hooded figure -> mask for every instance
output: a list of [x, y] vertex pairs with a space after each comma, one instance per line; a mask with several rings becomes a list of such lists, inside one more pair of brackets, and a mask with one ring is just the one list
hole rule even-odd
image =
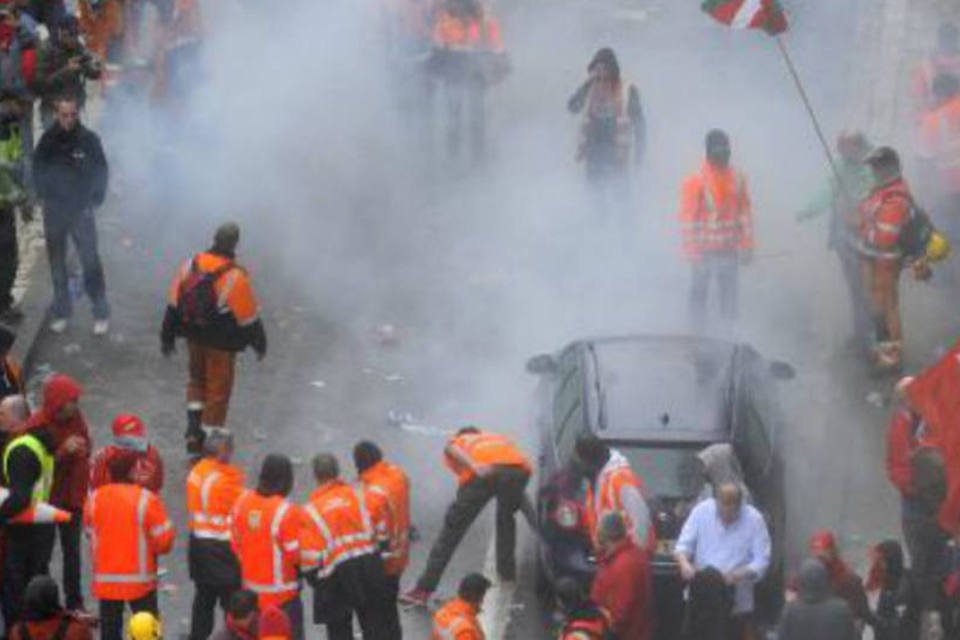
[[65, 640], [93, 640], [93, 634], [90, 626], [68, 614], [60, 604], [59, 593], [56, 582], [47, 575], [33, 577], [25, 590], [23, 611], [21, 621], [13, 626], [9, 631], [9, 640], [49, 640], [56, 637]]
[[798, 599], [788, 604], [784, 612], [778, 633], [778, 640], [853, 640], [858, 637], [853, 615], [844, 601], [831, 595], [831, 588], [828, 570], [820, 560], [809, 558], [801, 565], [798, 579], [799, 595]]
[[873, 626], [875, 640], [918, 640], [920, 628], [920, 605], [919, 594], [910, 572], [905, 566], [903, 549], [897, 540], [887, 540], [877, 545], [871, 552], [872, 560], [866, 587], [869, 592], [878, 591], [876, 610], [874, 614], [875, 621]]
[[706, 482], [701, 499], [713, 497], [716, 488], [725, 483], [733, 483], [739, 485], [743, 494], [744, 503], [753, 504], [752, 496], [745, 482], [743, 472], [738, 459], [732, 445], [728, 443], [719, 443], [708, 446], [698, 453], [697, 457], [703, 465]]
[[111, 478], [109, 471], [110, 461], [116, 458], [130, 458], [132, 468], [128, 480], [158, 494], [163, 487], [164, 473], [163, 461], [157, 448], [149, 442], [145, 425], [139, 417], [131, 414], [120, 414], [112, 422], [113, 443], [99, 450], [93, 459], [90, 486], [92, 490], [111, 482], [118, 482], [117, 478]]
[[850, 608], [859, 625], [873, 622], [873, 618], [861, 578], [849, 567], [840, 555], [836, 539], [833, 533], [827, 530], [820, 530], [811, 537], [809, 545], [810, 553], [822, 562], [827, 569], [833, 594], [845, 601]]
[[43, 405], [30, 419], [27, 429], [50, 433], [55, 461], [52, 489], [49, 502], [59, 508], [71, 512], [73, 516], [69, 522], [56, 525], [63, 552], [63, 584], [68, 610], [83, 609], [83, 599], [81, 587], [81, 560], [80, 545], [82, 525], [82, 512], [89, 488], [92, 443], [87, 424], [78, 404], [83, 389], [76, 381], [64, 374], [54, 374], [45, 382], [43, 390]]

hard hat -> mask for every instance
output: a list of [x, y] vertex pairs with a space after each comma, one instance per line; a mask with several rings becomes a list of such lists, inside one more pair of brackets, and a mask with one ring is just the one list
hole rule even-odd
[[925, 254], [927, 260], [931, 262], [939, 262], [949, 256], [951, 249], [949, 240], [941, 232], [934, 231], [931, 235], [926, 247]]
[[129, 640], [160, 640], [162, 636], [162, 625], [158, 618], [148, 612], [140, 612], [133, 615], [130, 620], [128, 626], [128, 636]]

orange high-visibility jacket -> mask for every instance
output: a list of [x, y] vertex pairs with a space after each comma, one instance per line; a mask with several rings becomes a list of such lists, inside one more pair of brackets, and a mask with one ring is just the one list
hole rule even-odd
[[187, 478], [186, 487], [186, 501], [191, 535], [199, 539], [217, 540], [228, 542], [230, 538], [230, 516], [237, 501], [244, 490], [244, 472], [233, 465], [223, 463], [212, 458], [204, 458], [193, 467]]
[[460, 486], [474, 480], [480, 471], [496, 466], [512, 466], [519, 467], [530, 473], [532, 468], [527, 458], [508, 437], [482, 431], [478, 433], [468, 433], [451, 437], [444, 451], [444, 460], [449, 469], [456, 475]]
[[261, 610], [268, 606], [280, 606], [298, 596], [300, 584], [298, 574], [300, 562], [303, 515], [299, 507], [279, 496], [264, 496], [254, 491], [246, 491], [236, 502], [231, 519], [231, 545], [240, 563], [243, 587], [258, 594], [258, 600]]
[[743, 250], [753, 249], [754, 245], [752, 210], [750, 198], [745, 177], [733, 168], [720, 169], [705, 161], [700, 171], [688, 177], [683, 184], [679, 214], [684, 255], [690, 260], [698, 260], [705, 252]]
[[649, 511], [643, 496], [643, 484], [641, 479], [635, 474], [626, 458], [616, 450], [611, 450], [611, 454], [607, 463], [599, 473], [595, 482], [596, 493], [592, 485], [588, 485], [586, 499], [586, 520], [593, 542], [597, 545], [599, 521], [609, 512], [619, 512], [624, 518], [628, 533], [638, 546], [653, 551], [656, 545], [655, 532], [651, 522]]
[[389, 510], [390, 525], [388, 550], [383, 554], [385, 573], [391, 576], [400, 576], [409, 563], [410, 496], [409, 498], [410, 486], [408, 476], [400, 467], [384, 460], [382, 460], [360, 474], [360, 481], [369, 492], [383, 496]]
[[484, 13], [480, 18], [465, 18], [457, 16], [444, 8], [438, 13], [433, 30], [433, 41], [435, 46], [442, 49], [458, 51], [485, 51], [499, 53], [504, 52], [504, 45], [498, 20]]
[[859, 235], [857, 248], [863, 254], [872, 258], [892, 260], [900, 259], [902, 253], [898, 246], [901, 230], [911, 216], [912, 200], [908, 186], [904, 180], [898, 179], [888, 184], [876, 188], [859, 206]]
[[[253, 323], [259, 318], [259, 306], [249, 276], [243, 267], [236, 265], [218, 278], [214, 286], [220, 311], [230, 311], [239, 326], [243, 327]], [[198, 254], [191, 260], [186, 261], [177, 272], [170, 286], [168, 294], [168, 304], [172, 307], [178, 307], [181, 285], [190, 275], [195, 260], [198, 268], [202, 273], [211, 273], [228, 263], [229, 258], [207, 252]]]
[[92, 587], [93, 593], [98, 599], [132, 601], [143, 597], [157, 588], [157, 556], [168, 553], [172, 548], [176, 532], [158, 495], [138, 485], [114, 483], [102, 486], [91, 493], [84, 507], [84, 526], [90, 541], [93, 568]]
[[430, 638], [434, 640], [485, 640], [485, 635], [477, 617], [477, 607], [459, 598], [454, 598], [437, 611], [433, 617], [433, 628]]
[[941, 73], [946, 73], [960, 77], [960, 55], [945, 55], [935, 54], [926, 58], [914, 72], [911, 82], [911, 92], [916, 112], [921, 115], [935, 106], [935, 100], [932, 88], [934, 79]]
[[921, 158], [931, 161], [937, 170], [941, 187], [947, 193], [960, 193], [960, 95], [925, 114], [921, 121], [919, 154]]
[[317, 569], [320, 578], [329, 577], [339, 565], [351, 559], [367, 555], [378, 554], [381, 546], [387, 547], [391, 527], [389, 509], [385, 497], [367, 490], [361, 485], [351, 485], [339, 479], [320, 485], [311, 495], [304, 509], [306, 523], [303, 556], [303, 565], [305, 570]]

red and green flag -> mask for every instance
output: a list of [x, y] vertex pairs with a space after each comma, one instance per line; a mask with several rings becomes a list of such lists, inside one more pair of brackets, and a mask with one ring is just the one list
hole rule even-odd
[[702, 4], [702, 10], [721, 23], [737, 28], [761, 29], [770, 35], [777, 35], [787, 30], [788, 26], [786, 16], [778, 0], [704, 0]]

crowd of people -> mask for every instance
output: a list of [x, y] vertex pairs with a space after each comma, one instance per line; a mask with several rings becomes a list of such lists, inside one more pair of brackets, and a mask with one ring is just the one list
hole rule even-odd
[[[78, 17], [56, 2], [19, 0], [0, 5], [0, 433], [2, 444], [2, 608], [6, 637], [22, 640], [85, 640], [96, 627], [104, 640], [161, 638], [160, 558], [172, 551], [178, 532], [186, 532], [189, 573], [195, 588], [190, 619], [190, 639], [305, 638], [304, 590], [312, 593], [312, 620], [333, 640], [355, 638], [354, 620], [366, 640], [396, 640], [402, 636], [398, 606], [430, 607], [447, 565], [475, 519], [492, 500], [496, 503], [496, 579], [516, 581], [516, 516], [519, 511], [539, 536], [540, 523], [526, 492], [535, 466], [509, 437], [468, 425], [447, 440], [441, 456], [459, 485], [420, 576], [405, 590], [401, 587], [416, 530], [410, 518], [411, 478], [371, 440], [355, 443], [351, 481], [333, 452], [320, 452], [310, 461], [315, 484], [308, 496], [295, 501], [293, 464], [286, 454], [266, 454], [253, 483], [234, 461], [234, 442], [227, 420], [237, 354], [251, 347], [262, 360], [268, 343], [251, 276], [236, 260], [241, 228], [233, 222], [219, 226], [208, 249], [183, 262], [174, 275], [160, 332], [160, 351], [169, 357], [182, 337], [188, 350], [185, 445], [192, 462], [183, 482], [189, 520], [175, 524], [165, 507], [166, 467], [141, 418], [120, 414], [112, 422], [112, 442], [97, 449], [81, 409], [82, 385], [61, 373], [44, 380], [41, 405], [30, 410], [23, 374], [9, 353], [21, 315], [10, 295], [17, 268], [16, 216], [42, 215], [53, 289], [49, 330], [62, 334], [73, 312], [66, 242], [76, 247], [97, 336], [108, 333], [110, 312], [93, 215], [108, 193], [108, 163], [98, 136], [80, 122], [90, 82], [105, 83], [117, 59], [136, 67], [145, 47], [135, 27], [143, 2], [80, 0]], [[960, 32], [945, 24], [933, 54], [916, 77], [918, 158], [930, 179], [914, 192], [904, 179], [900, 155], [890, 147], [873, 148], [863, 133], [839, 135], [837, 162], [824, 197], [805, 209], [800, 219], [831, 211], [830, 238], [850, 294], [855, 338], [879, 373], [899, 372], [904, 364], [898, 286], [903, 269], [924, 280], [958, 238], [954, 209], [960, 197]], [[853, 640], [869, 626], [879, 640], [910, 640], [960, 632], [960, 558], [950, 541], [960, 530], [960, 496], [949, 490], [945, 458], [909, 399], [910, 378], [902, 380], [888, 438], [888, 476], [903, 496], [903, 540], [878, 543], [865, 583], [849, 566], [833, 533], [817, 531], [787, 587], [787, 603], [776, 632], [781, 639]], [[597, 566], [589, 581], [565, 576], [554, 585], [559, 638], [569, 640], [649, 640], [658, 628], [651, 562], [659, 547], [641, 479], [621, 453], [592, 435], [576, 441], [577, 478], [585, 483], [584, 532]], [[755, 589], [771, 568], [770, 528], [738, 473], [706, 474], [706, 490], [686, 517], [672, 553], [687, 594], [682, 633], [687, 640], [753, 639], [758, 632]], [[499, 23], [479, 0], [385, 2], [383, 24], [392, 56], [416, 57], [429, 52], [410, 93], [415, 106], [439, 86], [445, 98], [448, 154], [483, 158], [486, 90], [510, 72]], [[682, 252], [691, 262], [690, 312], [697, 332], [705, 331], [710, 283], [716, 281], [723, 323], [736, 321], [740, 266], [751, 260], [755, 242], [750, 194], [744, 174], [733, 166], [731, 136], [716, 128], [706, 135], [704, 164], [682, 183], [679, 222]], [[637, 89], [623, 82], [615, 52], [605, 47], [588, 64], [588, 78], [569, 100], [568, 110], [583, 117], [577, 153], [602, 209], [623, 203], [629, 158], [639, 161], [645, 144], [644, 118]], [[196, 2], [156, 2], [160, 47], [151, 55], [157, 87], [176, 89], [197, 50], [202, 27]], [[493, 577], [470, 572], [433, 615], [433, 638], [483, 639], [479, 616]], [[83, 535], [89, 543], [91, 595], [99, 602], [96, 616], [88, 611], [82, 581]], [[63, 602], [48, 569], [57, 540], [62, 552]], [[948, 287], [960, 277], [944, 267]], [[217, 629], [216, 608], [224, 610], [223, 628]], [[928, 217], [917, 202], [935, 202]], [[37, 122], [44, 131], [33, 144]]]

